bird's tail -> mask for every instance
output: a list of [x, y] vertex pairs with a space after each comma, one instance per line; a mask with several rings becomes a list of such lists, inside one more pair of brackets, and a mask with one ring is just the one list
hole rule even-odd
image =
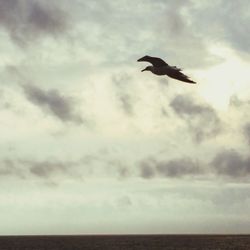
[[168, 76], [178, 80], [192, 84], [196, 84], [196, 82], [195, 82], [189, 78], [189, 77], [184, 74], [179, 70], [180, 71], [175, 71], [168, 74]]

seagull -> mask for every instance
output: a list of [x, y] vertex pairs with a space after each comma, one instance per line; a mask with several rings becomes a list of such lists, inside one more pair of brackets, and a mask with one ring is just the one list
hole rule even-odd
[[148, 66], [140, 72], [146, 71], [150, 71], [155, 74], [158, 75], [167, 75], [172, 78], [185, 82], [193, 84], [195, 84], [197, 83], [193, 81], [187, 76], [180, 71], [183, 69], [178, 68], [175, 66], [171, 66], [169, 65], [163, 60], [161, 58], [153, 57], [147, 55], [137, 60], [139, 62], [144, 61], [149, 62], [153, 65], [152, 66]]

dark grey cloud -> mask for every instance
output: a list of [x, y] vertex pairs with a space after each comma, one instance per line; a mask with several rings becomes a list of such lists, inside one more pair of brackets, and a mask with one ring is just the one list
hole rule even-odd
[[198, 175], [202, 173], [202, 169], [200, 167], [198, 163], [188, 158], [181, 158], [183, 159], [178, 159], [167, 161], [168, 162], [162, 161], [157, 163], [156, 168], [158, 171], [158, 173], [164, 176], [169, 177], [180, 177], [188, 175]]
[[19, 169], [14, 161], [7, 158], [5, 159], [0, 160], [0, 176], [4, 176], [4, 177], [8, 176], [12, 176], [17, 177], [22, 179], [25, 178], [24, 172]]
[[239, 180], [244, 181], [249, 179], [250, 173], [250, 155], [245, 156], [241, 154], [235, 150], [223, 150], [215, 155], [208, 166], [205, 162], [203, 162], [193, 159], [189, 157], [185, 157], [167, 160], [158, 160], [154, 158], [147, 159], [140, 162], [138, 169], [140, 177], [147, 179], [158, 177], [174, 178], [193, 177], [206, 177], [210, 178], [212, 176], [216, 178], [220, 177], [232, 181], [237, 181]]
[[204, 170], [203, 170], [198, 162], [193, 160], [189, 158], [182, 158], [163, 161], [159, 161], [154, 159], [149, 159], [145, 160], [140, 163], [140, 176], [143, 178], [148, 179], [152, 178], [156, 176], [160, 176], [172, 178], [180, 178], [186, 176], [192, 176], [200, 175], [204, 174]]
[[6, 30], [14, 41], [20, 45], [25, 45], [29, 42], [35, 40], [44, 35], [51, 35], [55, 36], [62, 33], [67, 29], [68, 25], [68, 18], [64, 11], [60, 8], [58, 3], [53, 5], [53, 1], [45, 1], [27, 0], [23, 1], [19, 0], [0, 0], [0, 26]]
[[184, 119], [188, 124], [196, 141], [199, 142], [203, 141], [205, 138], [209, 138], [216, 135], [220, 132], [221, 128], [221, 123], [219, 118], [213, 108], [207, 105], [202, 103], [198, 103], [190, 97], [186, 95], [177, 95], [170, 103], [170, 105], [177, 115]]
[[249, 145], [250, 145], [250, 123], [249, 123], [245, 125], [243, 129], [244, 135]]
[[154, 177], [156, 173], [155, 174], [156, 169], [155, 168], [155, 164], [156, 164], [154, 159], [149, 159], [142, 161], [140, 164], [140, 175], [142, 178], [149, 179]]
[[209, 115], [211, 115], [210, 113], [213, 113], [213, 111], [211, 107], [200, 104], [195, 103], [195, 101], [190, 97], [186, 95], [177, 95], [172, 101], [170, 104], [170, 105], [174, 110], [177, 114], [183, 117], [190, 116], [203, 115], [209, 113]]
[[219, 175], [231, 177], [235, 178], [244, 177], [248, 177], [250, 174], [250, 157], [246, 157], [242, 155], [238, 152], [234, 150], [224, 150], [216, 155], [212, 161], [211, 164], [214, 169], [215, 173]]
[[57, 172], [61, 172], [63, 173], [67, 172], [67, 169], [73, 164], [71, 163], [66, 163], [55, 161], [42, 161], [40, 162], [26, 162], [26, 164], [30, 166], [29, 169], [32, 174], [42, 178], [46, 178], [50, 177], [53, 173]]
[[13, 162], [7, 159], [1, 161], [0, 175], [10, 175], [8, 174], [12, 173], [13, 169], [14, 169], [14, 165]]
[[57, 90], [54, 89], [50, 90], [44, 90], [36, 86], [28, 84], [24, 85], [22, 85], [25, 95], [29, 101], [45, 111], [47, 114], [47, 112], [53, 115], [59, 119], [64, 122], [73, 122], [79, 124], [80, 124], [84, 122], [80, 115], [76, 114], [74, 110], [73, 104], [73, 100], [63, 95]]
[[68, 175], [66, 176], [76, 177], [74, 171], [75, 167], [81, 165], [81, 161], [71, 161], [49, 160], [43, 160], [19, 159], [11, 159], [7, 158], [0, 160], [0, 176], [19, 178], [23, 179], [28, 178], [32, 176], [36, 176], [40, 178], [46, 179], [50, 179], [59, 174]]

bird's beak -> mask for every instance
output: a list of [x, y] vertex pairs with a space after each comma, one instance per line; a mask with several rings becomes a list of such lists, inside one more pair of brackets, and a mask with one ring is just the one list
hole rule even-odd
[[145, 61], [147, 60], [145, 60], [147, 56], [143, 56], [145, 57], [142, 57], [137, 60], [138, 62]]
[[140, 71], [143, 72], [147, 70], [146, 68], [142, 70]]

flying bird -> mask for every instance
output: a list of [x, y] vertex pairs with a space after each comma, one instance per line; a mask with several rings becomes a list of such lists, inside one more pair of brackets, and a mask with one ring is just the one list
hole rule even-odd
[[163, 60], [161, 58], [153, 57], [147, 55], [137, 60], [138, 62], [147, 61], [145, 62], [149, 62], [153, 65], [152, 66], [148, 66], [144, 69], [141, 71], [150, 71], [155, 74], [158, 75], [166, 75], [172, 78], [185, 82], [193, 84], [196, 84], [196, 82], [192, 81], [189, 77], [182, 73], [182, 69], [178, 68], [175, 66], [171, 66], [169, 65]]

